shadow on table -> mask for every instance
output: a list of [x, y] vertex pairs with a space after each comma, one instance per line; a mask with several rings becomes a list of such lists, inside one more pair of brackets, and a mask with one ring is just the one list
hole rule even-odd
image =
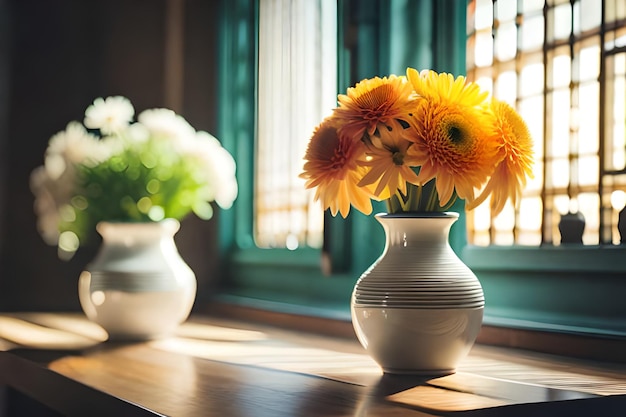
[[379, 404], [391, 404], [415, 411], [417, 416], [493, 416], [502, 417], [513, 416], [535, 417], [548, 416], [552, 417], [567, 416], [618, 416], [626, 410], [626, 395], [600, 396], [592, 394], [484, 377], [472, 374], [458, 373], [442, 377], [405, 376], [385, 374], [370, 390], [359, 407], [358, 417], [375, 416]]

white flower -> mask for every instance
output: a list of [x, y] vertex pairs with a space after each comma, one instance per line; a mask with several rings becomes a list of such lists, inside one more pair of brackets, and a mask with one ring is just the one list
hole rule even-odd
[[90, 157], [91, 162], [84, 160], [83, 164], [94, 166], [98, 163], [106, 160], [112, 156], [120, 153], [124, 150], [127, 145], [126, 138], [118, 136], [107, 136], [102, 138], [99, 142], [99, 149], [94, 149], [94, 153], [97, 153], [97, 157]]
[[145, 126], [140, 123], [133, 123], [126, 129], [124, 137], [131, 142], [144, 143], [148, 141], [150, 137], [150, 132]]
[[216, 203], [222, 208], [227, 209], [231, 207], [237, 196], [238, 192], [238, 188], [235, 173], [235, 162], [231, 154], [223, 148], [218, 148], [216, 154], [217, 170], [219, 174], [220, 178], [218, 191], [215, 197]]
[[79, 122], [70, 122], [67, 126], [65, 130], [56, 134], [50, 139], [48, 147], [46, 151], [44, 165], [46, 170], [52, 179], [58, 179], [65, 171], [70, 170], [74, 164], [82, 163], [91, 161], [95, 162], [100, 161], [108, 157], [106, 150], [95, 136], [89, 134]]
[[[134, 109], [128, 100], [120, 96], [95, 100], [85, 113], [84, 126], [77, 122], [68, 123], [66, 129], [52, 136], [44, 156], [44, 164], [32, 171], [30, 185], [35, 198], [34, 208], [38, 217], [38, 229], [47, 243], [58, 245], [60, 256], [66, 257], [77, 250], [82, 240], [88, 238], [99, 221], [106, 220], [111, 216], [135, 219], [137, 210], [148, 220], [156, 221], [167, 215], [180, 219], [191, 211], [205, 220], [212, 216], [212, 201], [224, 208], [230, 208], [238, 193], [234, 160], [217, 139], [206, 132], [198, 132], [182, 117], [167, 109], [153, 109], [142, 112], [133, 124]], [[104, 212], [110, 208], [102, 199], [119, 201], [123, 210], [122, 214]], [[118, 183], [128, 180], [138, 192], [127, 190]], [[100, 129], [96, 134], [89, 133], [85, 127]], [[148, 190], [155, 200], [147, 197], [142, 190]], [[178, 187], [172, 199], [171, 187]], [[159, 199], [164, 199], [165, 204], [160, 205]], [[154, 215], [159, 207], [162, 213]], [[138, 203], [128, 205], [129, 201]]]
[[35, 198], [34, 209], [38, 216], [38, 227], [46, 243], [56, 243], [59, 234], [58, 229], [62, 207], [69, 206], [71, 199], [75, 193], [77, 172], [76, 168], [77, 164], [92, 164], [106, 159], [109, 155], [109, 147], [96, 137], [88, 133], [79, 122], [70, 122], [64, 131], [59, 132], [51, 137], [44, 158], [44, 165], [35, 169], [31, 174], [30, 186]]
[[86, 109], [84, 123], [87, 128], [94, 129], [99, 129], [104, 135], [118, 132], [127, 127], [134, 115], [134, 109], [130, 101], [124, 97], [120, 96], [115, 96], [105, 98], [107, 99], [98, 98]]
[[235, 161], [229, 152], [221, 146], [220, 142], [213, 136], [208, 133], [200, 130], [196, 135], [193, 148], [188, 148], [187, 151], [190, 155], [194, 155], [201, 160], [201, 165], [205, 170], [207, 200], [214, 200], [222, 208], [227, 209], [231, 207], [238, 194], [238, 188], [235, 175], [236, 169]]
[[148, 109], [139, 114], [138, 118], [138, 122], [146, 128], [147, 128], [150, 134], [160, 138], [171, 139], [182, 141], [190, 140], [195, 134], [195, 130], [182, 116], [178, 115], [173, 111], [168, 109]]

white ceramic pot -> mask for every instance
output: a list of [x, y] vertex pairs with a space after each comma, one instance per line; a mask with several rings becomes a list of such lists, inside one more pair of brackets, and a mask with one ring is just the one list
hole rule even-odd
[[375, 215], [386, 233], [386, 244], [382, 255], [357, 281], [351, 299], [351, 310], [353, 326], [359, 340], [368, 353], [386, 373], [441, 375], [453, 373], [461, 360], [466, 356], [473, 345], [482, 325], [484, 302], [483, 290], [476, 276], [457, 256], [449, 245], [448, 238], [450, 227], [458, 218], [458, 213], [434, 213], [414, 214]]
[[120, 223], [100, 222], [96, 228], [102, 237], [102, 244], [95, 258], [82, 273], [79, 279], [79, 296], [81, 305], [88, 318], [103, 327], [109, 333], [109, 339], [120, 340], [142, 340], [160, 338], [171, 334], [188, 316], [194, 303], [196, 292], [196, 279], [193, 272], [180, 256], [174, 241], [174, 235], [180, 228], [179, 222], [171, 218], [160, 222], [146, 223]]

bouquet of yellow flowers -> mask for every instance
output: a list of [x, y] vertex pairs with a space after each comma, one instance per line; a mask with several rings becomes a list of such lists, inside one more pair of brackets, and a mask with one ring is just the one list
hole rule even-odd
[[335, 215], [339, 212], [345, 218], [352, 206], [367, 215], [372, 211], [371, 200], [386, 200], [388, 213], [409, 212], [432, 212], [448, 210], [457, 198], [465, 200], [467, 209], [471, 210], [490, 197], [492, 214], [498, 214], [509, 199], [515, 204], [520, 198], [528, 177], [532, 177], [533, 143], [528, 128], [519, 114], [509, 104], [490, 97], [475, 84], [460, 76], [426, 70], [421, 72], [408, 67], [406, 75], [365, 79], [338, 96], [338, 106], [314, 131], [306, 151], [303, 173], [307, 188], [316, 188], [316, 198]]
[[70, 122], [65, 130], [53, 135], [44, 156], [44, 164], [34, 170], [31, 176], [31, 188], [35, 196], [35, 210], [38, 216], [38, 229], [47, 243], [58, 245], [60, 255], [69, 256], [94, 232], [96, 224], [101, 221], [124, 222], [152, 222], [170, 218], [180, 220], [192, 211], [202, 219], [210, 219], [213, 212], [211, 203], [216, 202], [221, 208], [229, 208], [239, 192], [235, 176], [235, 162], [229, 152], [224, 149], [216, 138], [206, 132], [195, 130], [185, 119], [168, 109], [149, 109], [140, 113], [134, 122], [134, 108], [128, 99], [117, 96], [97, 99], [85, 111], [84, 125], [76, 121]]

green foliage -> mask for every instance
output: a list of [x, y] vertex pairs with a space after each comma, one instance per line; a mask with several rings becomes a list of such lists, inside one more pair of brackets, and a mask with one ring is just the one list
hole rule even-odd
[[71, 206], [74, 212], [73, 221], [62, 222], [61, 230], [73, 231], [81, 240], [85, 239], [99, 221], [132, 222], [158, 221], [167, 218], [181, 219], [194, 210], [200, 218], [209, 219], [212, 214], [212, 209], [202, 192], [206, 179], [202, 177], [202, 170], [196, 160], [186, 159], [176, 152], [171, 142], [150, 139], [138, 144], [129, 143], [123, 151], [97, 164], [89, 164], [83, 163], [78, 166], [77, 185], [78, 191], [71, 201]]
[[207, 132], [195, 130], [185, 119], [168, 109], [151, 109], [142, 111], [133, 122], [134, 110], [129, 100], [120, 96], [99, 98], [85, 111], [84, 125], [74, 121], [69, 123], [65, 130], [53, 135], [44, 156], [44, 165], [35, 169], [31, 175], [31, 188], [35, 196], [35, 210], [38, 215], [38, 228], [46, 242], [57, 245], [62, 254], [72, 254], [84, 242], [94, 235], [98, 222], [153, 222], [169, 218], [179, 220], [193, 212], [202, 219], [210, 219], [213, 214], [212, 202], [223, 208], [230, 208], [237, 195], [236, 165], [232, 156], [220, 144], [218, 140]]

